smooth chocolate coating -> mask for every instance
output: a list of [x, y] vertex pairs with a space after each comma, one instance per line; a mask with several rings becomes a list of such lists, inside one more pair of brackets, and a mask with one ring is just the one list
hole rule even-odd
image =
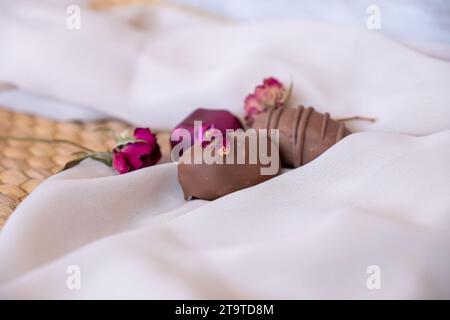
[[257, 116], [252, 126], [255, 129], [279, 129], [279, 144], [281, 160], [284, 166], [294, 168], [298, 167], [315, 159], [333, 145], [351, 133], [345, 126], [343, 122], [339, 122], [330, 118], [329, 113], [320, 113], [316, 111], [311, 107], [300, 106], [296, 108], [277, 108], [261, 114]]
[[[279, 173], [279, 154], [277, 149], [272, 142], [268, 139], [268, 146], [269, 154], [275, 152], [273, 156], [277, 158], [277, 162], [278, 166], [275, 173], [271, 175], [261, 175], [261, 167], [269, 167], [269, 165], [262, 165], [258, 154], [256, 163], [252, 164], [249, 160], [249, 144], [247, 139], [245, 144], [238, 143], [235, 137], [233, 137], [235, 143], [231, 150], [236, 156], [238, 148], [245, 148], [245, 160], [243, 164], [225, 164], [225, 155], [222, 156], [224, 164], [208, 164], [203, 161], [199, 164], [193, 164], [194, 152], [200, 152], [197, 154], [205, 154], [205, 149], [199, 144], [195, 144], [183, 154], [179, 161], [178, 168], [178, 178], [186, 200], [193, 198], [208, 200], [214, 200], [221, 197], [236, 191], [256, 185], [270, 179]], [[185, 163], [188, 159], [191, 163]], [[216, 155], [217, 150], [212, 153]]]

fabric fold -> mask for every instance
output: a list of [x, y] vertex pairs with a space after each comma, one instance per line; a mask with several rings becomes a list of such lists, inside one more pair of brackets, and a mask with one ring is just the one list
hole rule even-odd
[[[9, 298], [257, 298], [448, 298], [449, 228], [449, 153], [450, 130], [442, 133], [420, 138], [380, 133], [362, 133], [349, 136], [311, 163], [254, 187], [237, 192], [212, 202], [197, 200], [185, 203], [177, 185], [175, 164], [159, 165], [117, 177], [104, 165], [88, 160], [77, 167], [51, 178], [40, 186], [19, 207], [0, 233], [0, 259], [9, 263], [1, 265], [1, 296]], [[65, 280], [67, 267], [74, 264], [81, 267], [84, 278], [81, 291], [68, 291]], [[366, 288], [366, 268], [371, 265], [380, 266], [383, 277], [383, 289], [373, 291]]]
[[[0, 77], [28, 91], [89, 107], [96, 111], [154, 129], [170, 129], [195, 108], [225, 108], [243, 117], [243, 99], [264, 77], [274, 76], [283, 81], [294, 80], [294, 103], [313, 105], [319, 112], [329, 112], [335, 117], [358, 115], [378, 118], [376, 123], [355, 122], [348, 125], [354, 131], [373, 131], [355, 133], [342, 140], [312, 162], [263, 183], [210, 202], [198, 200], [185, 202], [177, 180], [176, 163], [161, 164], [118, 176], [105, 165], [90, 160], [50, 178], [35, 189], [16, 209], [0, 233], [0, 297], [8, 299], [21, 298], [53, 299], [132, 298], [237, 299], [328, 298], [384, 299], [407, 298], [450, 298], [450, 238], [450, 130], [450, 63], [421, 54], [369, 30], [299, 20], [249, 23], [227, 22], [195, 17], [188, 13], [162, 7], [152, 7], [139, 16], [132, 12], [124, 16], [109, 12], [92, 12], [82, 5], [82, 29], [69, 31], [66, 27], [65, 2], [16, 1], [0, 12]], [[380, 286], [374, 289], [370, 284], [373, 269], [378, 271]], [[79, 287], [69, 285], [74, 272], [78, 272]]]

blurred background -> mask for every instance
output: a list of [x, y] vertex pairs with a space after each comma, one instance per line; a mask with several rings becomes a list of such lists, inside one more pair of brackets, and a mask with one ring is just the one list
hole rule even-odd
[[437, 47], [441, 44], [450, 44], [450, 1], [446, 0], [324, 0], [320, 1], [304, 0], [267, 0], [263, 1], [257, 0], [172, 0], [173, 3], [195, 7], [219, 15], [238, 20], [249, 21], [266, 19], [289, 19], [298, 18], [322, 21], [348, 25], [365, 27], [368, 16], [367, 8], [372, 5], [379, 6], [381, 15], [381, 32], [392, 37], [408, 43], [413, 43], [418, 45], [426, 43], [434, 43]]
[[[338, 26], [347, 26], [353, 28], [367, 28], [367, 21], [374, 12], [369, 9], [375, 6], [379, 9], [380, 29], [373, 32], [379, 32], [394, 40], [422, 53], [441, 59], [450, 60], [450, 0], [324, 0], [318, 1], [306, 0], [154, 0], [49, 0], [41, 2], [44, 12], [44, 3], [50, 2], [62, 8], [70, 4], [86, 5], [100, 12], [114, 11], [119, 15], [137, 16], [136, 12], [149, 15], [149, 8], [160, 5], [162, 7], [176, 7], [185, 11], [194, 12], [220, 19], [238, 21], [248, 23], [264, 21], [299, 19], [316, 21]], [[11, 86], [6, 83], [9, 79], [0, 79], [0, 104], [14, 106], [19, 106], [22, 111], [42, 110], [42, 115], [55, 116], [54, 111], [46, 113], [47, 109], [54, 110], [53, 106], [46, 108], [52, 102], [33, 96], [31, 100], [25, 92], [3, 92], [10, 91]], [[26, 19], [45, 14], [34, 8], [28, 9], [30, 4], [23, 0], [0, 0], [0, 17], [12, 7], [23, 5]], [[72, 118], [72, 109], [69, 104], [60, 117]], [[88, 116], [95, 116], [98, 114], [86, 110]], [[44, 27], [43, 24], [34, 28], [33, 32]], [[73, 115], [81, 114], [78, 107]], [[66, 15], [61, 14], [61, 19], [65, 19]], [[33, 104], [41, 103], [38, 108]], [[25, 105], [31, 108], [21, 107]]]

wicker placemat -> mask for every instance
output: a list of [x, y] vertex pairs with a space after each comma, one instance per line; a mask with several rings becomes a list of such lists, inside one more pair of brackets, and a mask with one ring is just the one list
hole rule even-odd
[[[18, 205], [34, 188], [46, 178], [62, 169], [67, 162], [77, 157], [74, 153], [81, 150], [77, 147], [69, 144], [5, 140], [0, 140], [0, 229]], [[120, 132], [131, 127], [127, 123], [116, 120], [106, 120], [91, 122], [60, 122], [32, 115], [12, 111], [4, 108], [0, 108], [0, 136], [31, 137], [49, 139], [63, 139], [75, 142], [94, 150], [102, 151], [110, 149], [114, 145], [114, 140], [111, 134], [104, 130], [99, 130], [95, 128], [108, 128]]]

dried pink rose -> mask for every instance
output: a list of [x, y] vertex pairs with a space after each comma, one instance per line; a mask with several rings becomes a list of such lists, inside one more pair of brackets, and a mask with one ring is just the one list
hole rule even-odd
[[118, 145], [113, 151], [113, 159], [112, 164], [114, 169], [121, 174], [154, 165], [160, 160], [161, 156], [160, 148], [156, 140], [156, 136], [147, 128], [136, 128], [134, 131], [133, 137], [128, 137], [124, 143]]
[[245, 106], [244, 108], [246, 113], [245, 118], [246, 122], [250, 125], [253, 122], [254, 116], [265, 111], [266, 109], [264, 105], [258, 99], [255, 94], [249, 94], [246, 98], [244, 102]]
[[280, 81], [273, 77], [268, 78], [264, 79], [263, 84], [259, 85], [255, 88], [254, 93], [248, 95], [244, 101], [245, 117], [247, 125], [251, 125], [256, 115], [266, 111], [271, 108], [275, 108], [282, 107], [287, 103], [290, 97], [292, 90], [292, 86], [291, 84], [287, 90], [285, 87]]

